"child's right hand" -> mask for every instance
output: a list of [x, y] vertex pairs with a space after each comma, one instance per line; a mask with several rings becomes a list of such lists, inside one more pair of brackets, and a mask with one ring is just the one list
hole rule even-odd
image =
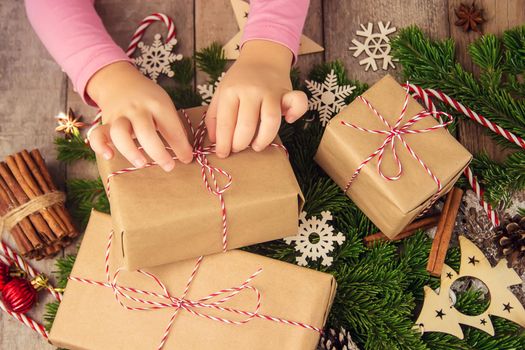
[[145, 165], [147, 160], [143, 153], [137, 147], [133, 139], [135, 137], [148, 155], [166, 171], [170, 171], [175, 167], [175, 162], [157, 133], [157, 129], [168, 143], [180, 161], [184, 163], [190, 163], [193, 157], [192, 148], [188, 141], [186, 132], [173, 103], [168, 94], [158, 85], [144, 76], [128, 62], [116, 62], [101, 69], [89, 80], [87, 87], [88, 96], [98, 105], [102, 112], [104, 124], [94, 129], [89, 138], [92, 149], [98, 154], [109, 160], [113, 157], [113, 150], [108, 144], [112, 143], [120, 153], [136, 167], [141, 167]]

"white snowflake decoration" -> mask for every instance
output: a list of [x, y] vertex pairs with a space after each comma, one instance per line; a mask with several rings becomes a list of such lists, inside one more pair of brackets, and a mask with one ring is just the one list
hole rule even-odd
[[357, 87], [349, 85], [338, 86], [337, 77], [333, 69], [332, 69], [325, 79], [324, 83], [319, 83], [315, 81], [306, 80], [307, 88], [313, 94], [308, 103], [309, 109], [318, 111], [320, 120], [322, 125], [325, 126], [332, 117], [334, 113], [338, 113], [345, 105], [345, 100], [352, 92]]
[[302, 254], [296, 258], [298, 265], [307, 266], [307, 257], [316, 262], [318, 259], [322, 259], [321, 264], [324, 266], [330, 266], [334, 260], [328, 254], [334, 250], [334, 243], [342, 244], [345, 240], [345, 236], [339, 232], [335, 233], [333, 227], [328, 224], [328, 221], [332, 220], [332, 215], [328, 210], [321, 213], [322, 218], [313, 217], [306, 220], [306, 212], [303, 211], [300, 216], [299, 235], [283, 238], [288, 245], [295, 241], [295, 249]]
[[134, 63], [138, 66], [141, 72], [152, 80], [156, 82], [159, 75], [164, 74], [169, 77], [173, 77], [174, 73], [171, 69], [171, 63], [177, 60], [182, 60], [182, 54], [175, 54], [171, 52], [178, 41], [174, 38], [167, 43], [162, 43], [160, 34], [155, 34], [153, 42], [151, 46], [146, 45], [142, 42], [139, 42], [137, 46], [141, 51], [141, 56], [134, 59]]
[[378, 22], [379, 33], [373, 33], [374, 24], [369, 22], [367, 26], [361, 25], [362, 30], [358, 30], [355, 34], [366, 38], [364, 43], [353, 38], [352, 42], [355, 46], [349, 47], [349, 50], [355, 50], [353, 56], [356, 57], [360, 55], [364, 52], [368, 56], [360, 61], [359, 62], [360, 65], [366, 65], [365, 71], [368, 71], [372, 67], [373, 71], [377, 71], [378, 68], [376, 60], [383, 60], [382, 67], [383, 70], [387, 70], [389, 66], [395, 69], [394, 60], [390, 54], [391, 49], [390, 40], [388, 36], [396, 31], [396, 27], [390, 27], [390, 21], [384, 25], [382, 21]]
[[209, 105], [213, 96], [225, 74], [225, 72], [223, 72], [218, 78], [215, 82], [214, 84], [209, 84], [197, 85], [198, 92], [200, 95], [202, 99], [202, 106]]

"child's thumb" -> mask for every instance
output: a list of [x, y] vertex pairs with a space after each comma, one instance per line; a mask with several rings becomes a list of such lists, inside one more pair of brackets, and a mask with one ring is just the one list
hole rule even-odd
[[286, 122], [290, 123], [294, 122], [304, 115], [307, 110], [308, 106], [308, 100], [306, 95], [303, 91], [294, 90], [286, 93], [282, 96], [281, 103], [281, 111], [285, 118]]

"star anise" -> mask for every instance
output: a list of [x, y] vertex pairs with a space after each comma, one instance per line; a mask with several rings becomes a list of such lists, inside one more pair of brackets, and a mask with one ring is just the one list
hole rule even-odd
[[57, 117], [58, 125], [55, 129], [56, 132], [63, 132], [66, 136], [71, 135], [79, 135], [79, 129], [88, 125], [78, 120], [82, 117], [76, 117], [73, 111], [69, 108], [68, 114], [60, 113]]
[[474, 31], [480, 33], [480, 25], [486, 21], [483, 17], [483, 9], [477, 9], [474, 0], [471, 5], [467, 5], [463, 3], [460, 4], [459, 8], [455, 9], [455, 13], [457, 17], [455, 24], [457, 26], [462, 27], [464, 32]]

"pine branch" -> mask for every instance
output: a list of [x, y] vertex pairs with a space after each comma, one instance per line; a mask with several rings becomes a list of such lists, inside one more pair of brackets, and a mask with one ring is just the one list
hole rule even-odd
[[74, 264], [76, 260], [76, 255], [68, 255], [61, 258], [56, 259], [55, 266], [56, 270], [53, 271], [57, 279], [57, 288], [66, 288], [68, 280], [73, 268]]
[[54, 142], [58, 152], [57, 159], [64, 162], [68, 164], [78, 160], [85, 160], [93, 162], [96, 161], [95, 154], [89, 146], [80, 135], [73, 135], [70, 139], [62, 138], [56, 138]]
[[506, 208], [510, 206], [513, 194], [525, 188], [525, 174], [522, 172], [525, 171], [525, 152], [521, 152], [510, 155], [503, 165], [492, 160], [485, 154], [481, 154], [474, 157], [471, 165], [478, 176], [479, 181], [485, 190], [485, 199], [493, 205], [497, 207]]
[[48, 333], [51, 329], [60, 305], [60, 301], [55, 301], [53, 302], [47, 303], [45, 306], [45, 311], [43, 317], [44, 321], [44, 325]]
[[101, 212], [109, 213], [109, 201], [106, 195], [103, 182], [102, 184], [102, 179], [98, 178], [94, 180], [78, 179], [69, 180], [67, 183], [68, 200], [72, 203], [72, 214], [80, 223], [82, 228], [86, 226], [92, 210], [94, 209]]
[[[71, 274], [74, 264], [76, 260], [76, 255], [68, 255], [62, 258], [58, 258], [55, 263], [56, 271], [54, 271], [57, 281], [57, 288], [66, 288], [68, 279]], [[49, 303], [45, 305], [44, 322], [47, 331], [50, 331], [58, 310], [60, 303], [59, 301], [55, 301]]]
[[195, 59], [197, 67], [201, 70], [209, 75], [210, 81], [211, 83], [215, 82], [226, 69], [227, 61], [224, 54], [224, 51], [219, 43], [215, 42], [209, 46], [195, 53]]
[[177, 83], [184, 86], [190, 86], [193, 82], [195, 68], [194, 63], [192, 59], [185, 56], [181, 61], [175, 61], [172, 63], [171, 68], [174, 73], [173, 80]]
[[189, 108], [201, 105], [202, 100], [199, 94], [195, 92], [193, 85], [193, 81], [195, 73], [194, 61], [190, 58], [184, 58], [180, 61], [175, 61], [172, 65], [172, 69], [175, 73], [173, 78], [176, 83], [176, 86], [172, 88], [168, 88], [167, 91], [177, 108]]
[[[425, 36], [418, 27], [410, 27], [401, 30], [398, 36], [392, 41], [393, 55], [400, 60], [405, 77], [415, 84], [430, 88], [439, 89], [506, 129], [521, 137], [525, 137], [525, 102], [514, 99], [501, 82], [504, 61], [500, 42], [495, 36], [487, 35], [472, 44], [469, 48], [475, 62], [482, 68], [483, 72], [479, 80], [475, 79], [471, 73], [465, 71], [455, 60], [454, 44], [452, 40], [434, 41]], [[516, 146], [500, 137], [494, 136], [508, 147]]]

